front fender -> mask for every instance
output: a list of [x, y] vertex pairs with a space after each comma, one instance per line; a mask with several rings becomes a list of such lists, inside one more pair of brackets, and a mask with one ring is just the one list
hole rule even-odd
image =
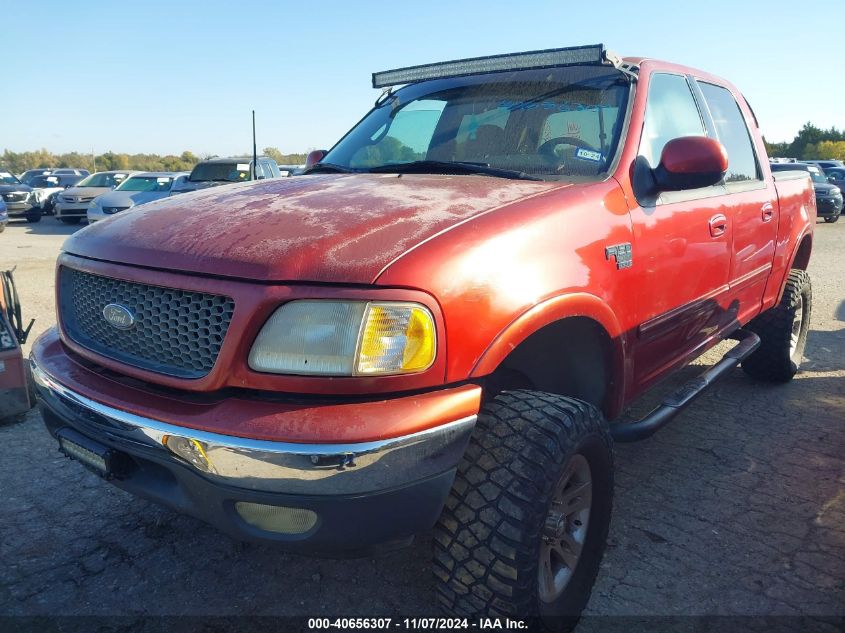
[[530, 336], [548, 325], [567, 318], [578, 317], [588, 318], [600, 325], [611, 341], [612, 353], [612, 366], [610, 370], [616, 387], [610, 401], [610, 415], [615, 416], [621, 409], [625, 390], [627, 370], [627, 357], [624, 332], [615, 314], [608, 304], [598, 297], [588, 293], [572, 293], [551, 298], [536, 305], [524, 312], [501, 331], [480, 357], [471, 372], [470, 377], [476, 378], [491, 374], [507, 358], [510, 353]]

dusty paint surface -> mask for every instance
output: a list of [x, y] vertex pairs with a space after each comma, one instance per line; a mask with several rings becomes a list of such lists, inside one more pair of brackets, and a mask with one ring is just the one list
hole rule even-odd
[[471, 216], [532, 195], [558, 187], [559, 183], [517, 181], [474, 176], [360, 174], [352, 175], [307, 176], [234, 185], [172, 197], [111, 218], [77, 233], [65, 245], [65, 250], [76, 255], [129, 264], [266, 281], [302, 281], [371, 283], [385, 265], [422, 241]]

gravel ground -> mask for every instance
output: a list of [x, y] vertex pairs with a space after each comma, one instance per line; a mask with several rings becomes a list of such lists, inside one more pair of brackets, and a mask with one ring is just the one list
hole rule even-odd
[[[594, 616], [845, 616], [845, 248], [845, 223], [819, 224], [810, 272], [814, 281], [814, 310], [803, 372], [788, 386], [756, 385], [738, 369], [655, 437], [641, 443], [617, 446], [617, 494], [607, 553], [587, 613]], [[430, 534], [423, 534], [411, 548], [380, 558], [336, 561], [292, 556], [266, 546], [239, 544], [202, 523], [135, 498], [109, 485], [58, 454], [34, 410], [22, 423], [0, 428], [0, 536], [0, 615], [203, 615], [392, 616], [433, 614], [434, 595], [429, 564]], [[0, 238], [0, 269], [19, 266], [16, 275], [26, 317], [36, 317], [35, 334], [53, 324], [53, 266], [61, 241], [75, 230], [46, 217], [40, 225], [11, 224]], [[647, 408], [659, 395], [653, 393], [636, 408]], [[588, 618], [579, 628], [592, 630], [597, 620]], [[713, 351], [698, 364], [714, 360]]]

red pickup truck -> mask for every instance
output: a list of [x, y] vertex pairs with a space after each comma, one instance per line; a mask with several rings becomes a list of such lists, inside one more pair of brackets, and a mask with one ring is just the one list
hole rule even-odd
[[[328, 553], [398, 546], [434, 525], [434, 566], [439, 602], [450, 614], [532, 617], [553, 629], [585, 606], [605, 547], [613, 489], [613, 442], [647, 438], [717, 379], [740, 364], [755, 379], [787, 382], [798, 369], [809, 325], [812, 292], [807, 271], [817, 210], [810, 181], [803, 172], [772, 175], [754, 114], [738, 90], [719, 77], [679, 65], [641, 58], [618, 58], [599, 45], [455, 61], [375, 73], [372, 84], [384, 89], [372, 110], [328, 152], [316, 152], [301, 177], [236, 184], [158, 201], [81, 230], [67, 241], [56, 268], [58, 326], [36, 342], [30, 359], [45, 422], [62, 451], [124, 489], [200, 518], [240, 538], [271, 541], [298, 551]], [[654, 384], [726, 338], [739, 341], [723, 358], [636, 423], [618, 422], [626, 405]]]

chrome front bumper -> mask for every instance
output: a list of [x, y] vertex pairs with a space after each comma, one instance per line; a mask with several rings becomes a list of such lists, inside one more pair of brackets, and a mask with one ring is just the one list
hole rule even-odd
[[211, 482], [254, 491], [303, 495], [354, 495], [393, 489], [451, 471], [460, 461], [478, 416], [471, 416], [413, 434], [372, 442], [337, 444], [303, 444], [250, 439], [188, 429], [143, 417], [102, 404], [69, 389], [30, 360], [37, 391], [42, 403], [79, 432], [133, 455], [133, 450], [152, 451], [161, 458], [180, 463]]

